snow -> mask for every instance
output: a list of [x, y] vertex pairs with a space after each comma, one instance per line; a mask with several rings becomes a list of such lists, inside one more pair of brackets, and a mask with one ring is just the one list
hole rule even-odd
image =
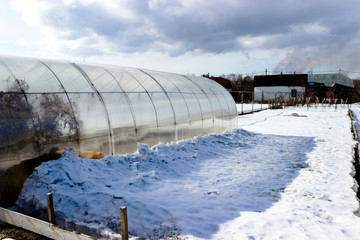
[[[46, 218], [46, 193], [52, 192], [58, 224], [84, 232], [107, 238], [118, 239], [120, 231], [120, 221], [119, 210], [122, 205], [128, 208], [129, 232], [133, 239], [156, 239], [176, 236], [186, 239], [357, 239], [360, 233], [360, 219], [354, 214], [359, 206], [354, 189], [356, 185], [353, 178], [353, 149], [355, 142], [350, 131], [350, 120], [347, 106], [339, 107], [320, 106], [316, 107], [287, 108], [276, 110], [267, 110], [252, 114], [239, 116], [238, 121], [239, 128], [222, 134], [213, 134], [168, 144], [159, 144], [151, 148], [144, 144], [139, 143], [138, 153], [113, 156], [108, 156], [100, 160], [83, 159], [73, 155], [71, 149], [67, 150], [60, 159], [44, 163], [36, 169], [26, 182], [17, 202], [17, 207], [26, 213]], [[358, 120], [360, 113], [355, 105], [353, 112], [357, 112]]]

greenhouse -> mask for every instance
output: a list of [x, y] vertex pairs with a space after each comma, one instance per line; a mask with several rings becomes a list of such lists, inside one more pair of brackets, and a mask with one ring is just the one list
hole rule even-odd
[[35, 166], [44, 161], [60, 157], [66, 147], [74, 149], [74, 154], [87, 158], [101, 158], [107, 155], [136, 152], [138, 142], [145, 143], [150, 147], [159, 142], [165, 143], [207, 134], [231, 130], [237, 126], [237, 113], [235, 104], [230, 94], [221, 86], [212, 80], [200, 77], [180, 75], [140, 69], [114, 66], [18, 57], [0, 56], [0, 175], [2, 183], [0, 185], [0, 199], [4, 199], [3, 194], [5, 189], [10, 187], [19, 188]]

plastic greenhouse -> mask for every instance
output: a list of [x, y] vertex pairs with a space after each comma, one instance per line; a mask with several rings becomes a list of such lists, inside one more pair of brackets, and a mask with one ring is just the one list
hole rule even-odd
[[[100, 158], [106, 155], [135, 152], [137, 148], [137, 142], [145, 143], [151, 146], [159, 142], [170, 142], [210, 133], [218, 133], [230, 130], [237, 126], [237, 113], [235, 104], [231, 96], [222, 86], [211, 80], [204, 78], [122, 67], [18, 57], [0, 56], [0, 178], [0, 199], [4, 199], [4, 189], [12, 186], [21, 185], [33, 168], [43, 161], [58, 158], [66, 147], [74, 148], [74, 154], [89, 158]], [[25, 178], [16, 183], [12, 180], [15, 175], [18, 179]]]

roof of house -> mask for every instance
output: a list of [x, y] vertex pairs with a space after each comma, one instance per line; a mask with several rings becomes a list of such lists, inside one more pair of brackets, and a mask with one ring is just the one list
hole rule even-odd
[[265, 75], [255, 76], [254, 79], [254, 87], [267, 86], [306, 86], [307, 84], [307, 74], [281, 74], [279, 75]]
[[216, 77], [210, 76], [212, 77], [208, 77], [208, 78], [213, 80], [220, 84], [221, 85], [225, 88], [227, 89], [231, 89], [232, 87], [230, 80], [227, 79], [222, 77]]
[[324, 83], [326, 86], [330, 86], [336, 83], [339, 84], [350, 87], [353, 87], [354, 85], [353, 80], [341, 73], [328, 73], [326, 74], [308, 74], [308, 82]]

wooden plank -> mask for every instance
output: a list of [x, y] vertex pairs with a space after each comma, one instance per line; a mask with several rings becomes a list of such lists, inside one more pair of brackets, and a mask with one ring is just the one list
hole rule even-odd
[[349, 109], [348, 113], [350, 117], [351, 121], [351, 128], [353, 135], [354, 140], [358, 140], [358, 138], [355, 125], [353, 119], [352, 113], [350, 109]]
[[351, 121], [353, 136], [354, 140], [358, 140], [357, 135], [356, 129], [353, 121]]
[[356, 150], [355, 157], [356, 158], [355, 161], [358, 165], [359, 167], [360, 165], [360, 157], [359, 153], [360, 155], [359, 143], [356, 143], [356, 147], [355, 152]]
[[348, 113], [349, 115], [351, 120], [353, 120], [353, 118], [351, 110], [349, 108]]
[[0, 207], [0, 221], [4, 222], [35, 233], [52, 239], [64, 240], [69, 239], [88, 240], [92, 240], [96, 239], [96, 238], [83, 234], [73, 231], [62, 228], [50, 223], [28, 216], [20, 213], [5, 209]]

